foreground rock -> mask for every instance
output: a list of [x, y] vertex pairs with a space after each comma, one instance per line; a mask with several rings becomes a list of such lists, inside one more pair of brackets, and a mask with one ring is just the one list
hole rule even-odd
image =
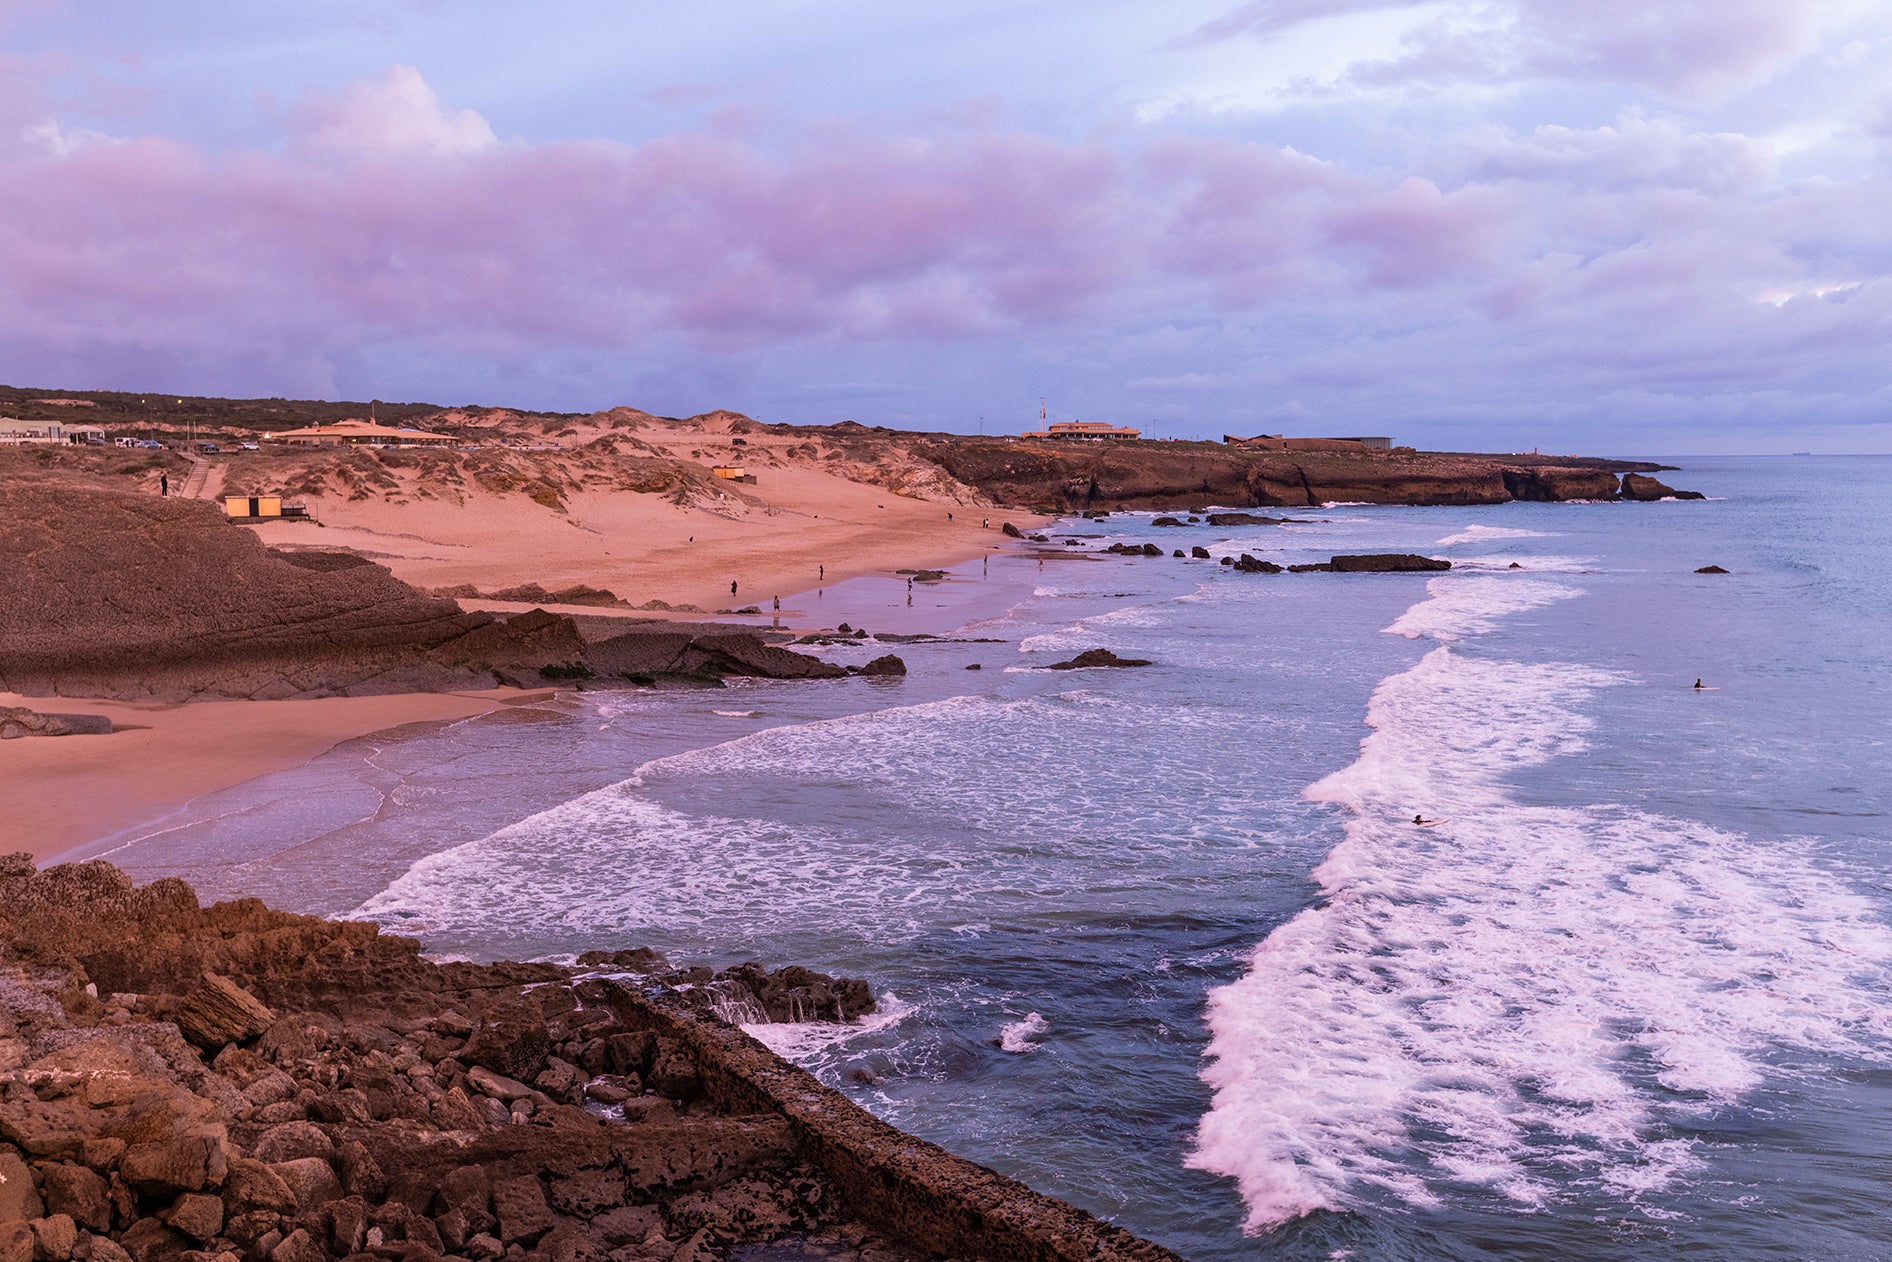
[[24, 855], [0, 859], [0, 1245], [10, 1262], [313, 1262], [344, 1257], [423, 1262], [715, 1262], [742, 1246], [781, 1241], [782, 1255], [840, 1262], [919, 1262], [923, 1258], [1014, 1259], [1018, 1262], [1171, 1262], [1167, 1251], [884, 1125], [723, 1020], [851, 1018], [872, 1003], [865, 984], [798, 969], [676, 972], [651, 951], [586, 955], [578, 966], [429, 964], [414, 943], [367, 926], [275, 913], [251, 899], [201, 909], [189, 887], [171, 878], [140, 888], [103, 862], [34, 871]]

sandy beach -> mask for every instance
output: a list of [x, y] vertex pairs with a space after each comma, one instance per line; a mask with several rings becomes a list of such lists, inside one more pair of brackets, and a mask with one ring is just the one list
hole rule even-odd
[[341, 493], [307, 496], [312, 523], [280, 522], [251, 527], [272, 547], [353, 549], [387, 566], [399, 578], [425, 590], [471, 584], [484, 592], [532, 582], [551, 590], [581, 583], [608, 589], [635, 606], [655, 600], [708, 612], [752, 606], [771, 612], [773, 600], [861, 576], [891, 575], [899, 568], [945, 568], [1001, 549], [1005, 520], [1025, 528], [1045, 520], [1031, 515], [902, 494], [788, 454], [793, 437], [752, 434], [739, 449], [715, 433], [641, 431], [652, 446], [706, 466], [718, 460], [739, 461], [755, 472], [756, 483], [730, 484], [722, 497], [679, 502], [667, 495], [588, 489], [567, 494], [559, 507], [549, 507], [525, 495], [465, 487], [448, 498], [417, 495], [418, 470], [393, 470], [401, 484], [363, 499]]
[[285, 701], [237, 701], [155, 705], [74, 698], [27, 698], [0, 692], [0, 707], [21, 705], [43, 711], [106, 714], [115, 726], [112, 735], [24, 739], [0, 742], [0, 852], [27, 851], [42, 861], [137, 824], [157, 819], [197, 796], [303, 763], [344, 741], [412, 723], [448, 721], [476, 715], [533, 695], [509, 689], [475, 693], [419, 694]]
[[[358, 551], [421, 590], [471, 586], [483, 592], [534, 583], [550, 591], [581, 584], [610, 590], [632, 606], [662, 601], [690, 619], [753, 606], [762, 612], [728, 620], [799, 630], [817, 629], [874, 610], [874, 626], [904, 631], [945, 613], [938, 585], [921, 585], [918, 609], [905, 604], [901, 569], [939, 569], [1004, 553], [1003, 521], [1035, 526], [1039, 517], [897, 493], [787, 452], [785, 439], [758, 433], [738, 447], [730, 436], [692, 428], [643, 432], [650, 445], [692, 462], [745, 459], [758, 479], [689, 496], [626, 493], [620, 489], [575, 490], [554, 507], [517, 492], [467, 485], [444, 497], [421, 493], [422, 470], [389, 463], [392, 484], [369, 496], [335, 491], [305, 496], [312, 520], [249, 526], [270, 546]], [[0, 747], [0, 849], [28, 851], [43, 860], [169, 813], [198, 795], [300, 764], [347, 740], [411, 723], [460, 719], [505, 703], [509, 690], [284, 701], [229, 701], [171, 704], [0, 695], [0, 704], [109, 715], [117, 729], [111, 736], [13, 740]], [[541, 603], [537, 607], [592, 617], [663, 618], [666, 611]], [[515, 614], [534, 605], [465, 599], [463, 608]], [[252, 476], [233, 466], [219, 484], [270, 476], [267, 457]]]

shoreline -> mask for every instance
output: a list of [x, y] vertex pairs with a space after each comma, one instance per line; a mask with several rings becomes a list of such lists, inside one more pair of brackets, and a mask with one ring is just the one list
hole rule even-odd
[[[0, 692], [0, 706], [22, 706], [40, 711], [103, 714], [114, 722], [111, 736], [40, 737], [0, 743], [0, 834], [7, 849], [24, 850], [42, 865], [91, 853], [120, 833], [161, 823], [204, 796], [306, 764], [345, 743], [422, 723], [455, 722], [550, 696], [545, 690], [501, 689], [270, 701], [218, 700], [153, 703], [66, 696], [39, 697]], [[922, 604], [907, 608], [903, 578], [879, 564], [789, 596], [780, 618], [706, 616], [735, 629], [805, 633], [849, 621], [892, 634], [941, 634], [968, 623], [996, 617], [1031, 592], [1016, 573], [992, 576], [992, 593], [965, 590], [980, 579], [950, 572], [996, 556], [1009, 569], [1032, 559], [1025, 551], [960, 548], [944, 582], [915, 586]], [[666, 614], [547, 605], [553, 612], [664, 621]], [[495, 602], [462, 602], [466, 608], [489, 607]]]
[[145, 703], [66, 697], [28, 697], [0, 692], [0, 706], [22, 705], [43, 711], [103, 714], [114, 721], [111, 736], [36, 737], [0, 743], [0, 819], [5, 819], [5, 849], [23, 849], [42, 865], [104, 841], [118, 833], [162, 820], [201, 796], [306, 763], [345, 742], [419, 723], [457, 721], [549, 695], [514, 688], [476, 692], [412, 693], [300, 700]]

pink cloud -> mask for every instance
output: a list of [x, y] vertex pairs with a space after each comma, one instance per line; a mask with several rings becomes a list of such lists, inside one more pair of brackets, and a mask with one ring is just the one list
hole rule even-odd
[[[1752, 141], [1634, 115], [1596, 129], [1481, 130], [1416, 158], [1413, 173], [1369, 174], [1252, 140], [1135, 136], [1076, 141], [974, 125], [903, 135], [842, 126], [810, 127], [781, 142], [719, 125], [642, 143], [506, 144], [400, 72], [303, 106], [287, 147], [215, 154], [159, 138], [0, 154], [0, 345], [12, 372], [96, 383], [102, 370], [216, 371], [282, 389], [317, 390], [360, 357], [437, 357], [442, 364], [528, 361], [586, 350], [625, 357], [681, 347], [703, 355], [814, 347], [1014, 347], [1032, 338], [1108, 365], [1134, 353], [1123, 380], [1192, 381], [1192, 399], [1220, 390], [1355, 390], [1369, 376], [1416, 374], [1424, 391], [1488, 372], [1533, 382], [1567, 378], [1576, 392], [1695, 382], [1719, 359], [1779, 372], [1787, 344], [1803, 362], [1844, 366], [1884, 320], [1892, 229], [1879, 228], [1884, 182], [1810, 183], [1777, 192], [1770, 153]], [[1312, 344], [1269, 379], [1250, 362], [1299, 340]]]

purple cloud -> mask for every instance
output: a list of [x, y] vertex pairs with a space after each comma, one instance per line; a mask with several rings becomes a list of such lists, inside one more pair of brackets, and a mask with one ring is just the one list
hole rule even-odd
[[[829, 123], [786, 136], [717, 124], [640, 143], [504, 141], [480, 115], [442, 102], [419, 74], [399, 67], [342, 91], [313, 96], [286, 114], [295, 129], [279, 147], [214, 151], [157, 137], [118, 141], [64, 131], [65, 144], [16, 145], [0, 159], [0, 348], [14, 378], [53, 385], [179, 381], [179, 388], [328, 393], [373, 365], [419, 365], [450, 379], [587, 355], [695, 389], [804, 363], [815, 352], [842, 382], [878, 357], [902, 356], [942, 380], [941, 363], [1070, 362], [1142, 401], [1170, 389], [1194, 416], [1211, 407], [1271, 415], [1424, 417], [1512, 406], [1549, 414], [1613, 397], [1775, 389], [1783, 381], [1869, 398], [1888, 331], [1892, 230], [1881, 226], [1886, 181], [1806, 181], [1781, 189], [1769, 146], [1630, 111], [1604, 127], [1479, 128], [1414, 152], [1414, 171], [1365, 172], [1257, 140], [1129, 133], [1073, 140], [970, 122], [905, 133]], [[618, 371], [608, 401], [633, 401]]]

